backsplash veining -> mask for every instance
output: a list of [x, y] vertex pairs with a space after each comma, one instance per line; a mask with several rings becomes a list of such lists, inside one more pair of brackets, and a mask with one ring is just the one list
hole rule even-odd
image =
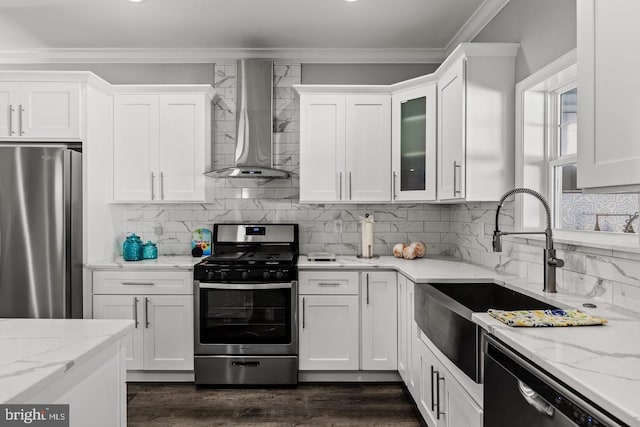
[[[130, 232], [141, 233], [144, 240], [157, 240], [160, 254], [190, 254], [191, 231], [200, 227], [209, 227], [216, 222], [291, 222], [300, 224], [301, 252], [327, 251], [345, 255], [358, 254], [360, 238], [358, 218], [372, 212], [375, 218], [376, 243], [374, 249], [375, 254], [390, 254], [394, 243], [420, 240], [426, 242], [429, 254], [447, 254], [451, 246], [444, 240], [449, 226], [449, 208], [444, 206], [424, 205], [299, 205], [299, 100], [292, 86], [301, 82], [301, 65], [275, 62], [274, 70], [274, 165], [293, 174], [289, 179], [207, 179], [207, 204], [124, 205], [112, 207], [117, 218], [116, 230], [121, 230], [121, 237]], [[235, 130], [236, 68], [235, 62], [215, 63], [215, 89], [220, 97], [213, 109], [214, 142], [213, 159], [215, 168], [231, 167], [234, 162]]]
[[[559, 292], [593, 296], [609, 303], [636, 311], [640, 311], [640, 253], [635, 253], [555, 243], [558, 257], [565, 260], [565, 266], [557, 270], [558, 286]], [[452, 244], [452, 255], [502, 271], [526, 277], [535, 282], [542, 283], [543, 279], [542, 251], [545, 243], [537, 240], [504, 238], [503, 243], [503, 253], [492, 252], [492, 235], [494, 227], [496, 203], [479, 203], [453, 206], [450, 213], [450, 234], [444, 239]], [[511, 229], [514, 222], [514, 211], [512, 203], [507, 203], [501, 211], [500, 228], [505, 231]]]

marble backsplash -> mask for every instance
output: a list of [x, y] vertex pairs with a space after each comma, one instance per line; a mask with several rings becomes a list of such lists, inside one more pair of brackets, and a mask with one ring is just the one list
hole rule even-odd
[[[127, 233], [140, 233], [145, 240], [157, 241], [160, 254], [190, 254], [191, 231], [200, 227], [210, 227], [217, 222], [291, 222], [299, 224], [301, 251], [305, 253], [313, 251], [327, 251], [342, 255], [355, 255], [360, 249], [359, 218], [368, 213], [374, 214], [376, 239], [374, 254], [390, 254], [394, 243], [418, 240], [425, 242], [429, 253], [442, 254], [450, 252], [450, 245], [443, 240], [449, 228], [449, 209], [445, 206], [423, 205], [303, 205], [299, 203], [299, 100], [292, 86], [301, 82], [301, 64], [276, 63], [274, 69], [274, 162], [276, 167], [289, 171], [293, 177], [286, 179], [206, 179], [207, 204], [174, 204], [122, 205], [112, 207], [121, 239]], [[215, 88], [220, 97], [213, 109], [213, 163], [215, 168], [230, 167], [234, 164], [235, 132], [236, 62], [214, 64]]]
[[[544, 245], [543, 241], [520, 238], [503, 238], [503, 253], [492, 252], [492, 236], [495, 220], [495, 203], [458, 204], [450, 209], [450, 232], [444, 239], [452, 245], [451, 254], [471, 262], [487, 266], [497, 270], [526, 277], [542, 286], [543, 276], [542, 252]], [[623, 252], [615, 250], [562, 244], [556, 243], [557, 256], [565, 261], [565, 266], [557, 270], [558, 288], [560, 292], [592, 296], [609, 303], [636, 311], [640, 311], [640, 253]], [[512, 204], [507, 203], [501, 211], [500, 226], [502, 230], [509, 230], [514, 222], [514, 212]]]

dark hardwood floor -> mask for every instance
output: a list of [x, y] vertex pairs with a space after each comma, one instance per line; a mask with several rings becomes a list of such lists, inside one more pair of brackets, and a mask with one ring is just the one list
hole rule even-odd
[[128, 388], [128, 426], [175, 427], [236, 426], [421, 426], [401, 384], [301, 384], [297, 388], [285, 389], [227, 389], [197, 388], [192, 384], [129, 383]]

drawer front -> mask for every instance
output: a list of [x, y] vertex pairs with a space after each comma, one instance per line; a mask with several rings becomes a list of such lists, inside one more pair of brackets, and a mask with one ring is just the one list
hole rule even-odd
[[93, 294], [193, 294], [193, 272], [143, 271], [95, 271], [93, 274]]
[[312, 271], [301, 271], [299, 274], [299, 295], [320, 295], [324, 294], [337, 295], [345, 294], [354, 295], [359, 295], [359, 272], [352, 272]]

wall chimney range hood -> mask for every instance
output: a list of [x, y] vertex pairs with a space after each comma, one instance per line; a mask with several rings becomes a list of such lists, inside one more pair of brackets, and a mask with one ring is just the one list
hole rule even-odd
[[237, 61], [236, 137], [235, 167], [213, 170], [204, 174], [209, 177], [226, 178], [289, 178], [289, 172], [273, 168], [273, 61], [248, 59]]

